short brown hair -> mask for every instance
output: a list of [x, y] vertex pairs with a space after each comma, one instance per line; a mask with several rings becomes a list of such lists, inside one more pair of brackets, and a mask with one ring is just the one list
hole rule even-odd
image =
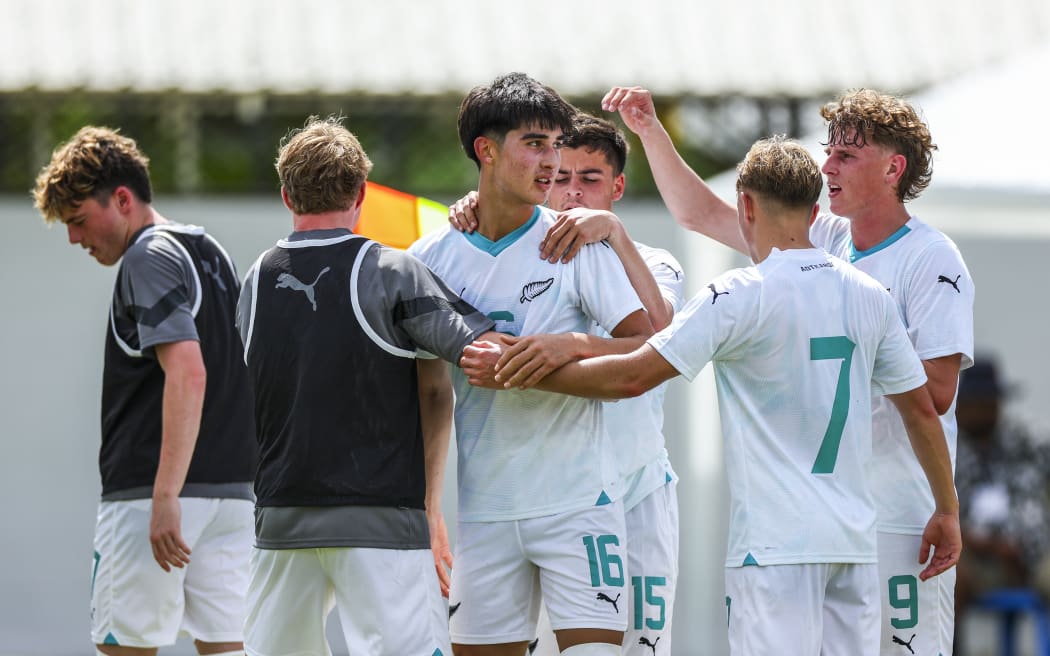
[[563, 140], [563, 147], [576, 149], [581, 148], [602, 153], [613, 170], [613, 174], [617, 176], [623, 172], [626, 164], [628, 152], [628, 145], [622, 132], [611, 122], [584, 112], [578, 112], [573, 121], [573, 131]]
[[892, 150], [906, 158], [906, 168], [898, 183], [897, 196], [902, 202], [914, 199], [929, 185], [932, 177], [932, 152], [938, 148], [933, 142], [928, 128], [914, 108], [902, 98], [869, 89], [857, 89], [848, 92], [835, 101], [827, 104], [821, 110], [821, 115], [828, 123], [828, 145], [842, 144], [863, 147], [868, 141]]
[[819, 166], [807, 150], [800, 143], [780, 135], [756, 141], [738, 167], [737, 191], [749, 191], [790, 208], [810, 208], [818, 201], [823, 184]]
[[152, 202], [152, 189], [148, 170], [149, 158], [141, 152], [133, 139], [120, 135], [118, 130], [105, 127], [84, 126], [69, 141], [56, 148], [49, 163], [38, 174], [33, 192], [34, 204], [48, 223], [60, 220], [64, 212], [77, 207], [88, 198], [94, 198], [104, 205], [108, 203], [108, 197], [118, 186], [126, 186], [144, 203]]
[[342, 117], [329, 116], [326, 120], [312, 115], [302, 128], [292, 130], [282, 139], [275, 165], [282, 185], [287, 195], [293, 212], [298, 215], [316, 214], [347, 210], [352, 206], [372, 167], [372, 163], [355, 135], [342, 125]]

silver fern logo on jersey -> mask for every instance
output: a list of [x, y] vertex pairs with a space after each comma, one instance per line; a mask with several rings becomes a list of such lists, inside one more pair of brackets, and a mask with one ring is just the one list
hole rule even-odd
[[548, 290], [554, 284], [554, 278], [552, 277], [546, 280], [531, 282], [523, 286], [520, 299], [520, 303], [530, 302]]

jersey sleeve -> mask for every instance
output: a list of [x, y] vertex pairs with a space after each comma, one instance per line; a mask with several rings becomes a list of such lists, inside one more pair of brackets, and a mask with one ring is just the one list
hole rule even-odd
[[[368, 305], [373, 308], [383, 307], [387, 317], [376, 316], [375, 311], [365, 310], [365, 316], [374, 329], [380, 333], [393, 331], [388, 337], [402, 342], [406, 336], [413, 345], [453, 363], [457, 362], [464, 348], [482, 334], [494, 328], [495, 323], [458, 296], [435, 274], [414, 256], [373, 243], [365, 256], [374, 260], [374, 266], [363, 265], [359, 284], [362, 295], [385, 294], [385, 303]], [[371, 284], [364, 272], [374, 270], [379, 278], [379, 286]]]
[[585, 245], [573, 260], [576, 270], [578, 290], [582, 311], [606, 331], [611, 334], [624, 318], [644, 307], [629, 280], [621, 262], [611, 247], [603, 242]]
[[927, 380], [924, 368], [909, 339], [899, 315], [894, 306], [892, 298], [880, 288], [878, 292], [883, 301], [883, 310], [885, 331], [877, 347], [872, 374], [872, 388], [873, 394], [883, 395], [907, 392], [923, 385]]
[[650, 247], [636, 243], [643, 258], [654, 278], [664, 299], [669, 303], [675, 312], [680, 309], [685, 301], [685, 277], [683, 269], [678, 260], [666, 250]]
[[194, 314], [194, 305], [201, 293], [196, 271], [188, 255], [171, 240], [161, 236], [154, 236], [151, 240], [133, 246], [125, 255], [122, 264], [121, 290], [123, 303], [131, 312], [137, 326], [140, 349], [144, 351], [156, 345], [187, 340], [199, 341]]
[[733, 346], [742, 342], [749, 326], [748, 318], [750, 314], [749, 289], [730, 273], [715, 279], [691, 299], [685, 305], [674, 317], [672, 324], [652, 337], [647, 342], [685, 378], [691, 382], [709, 362], [717, 357], [732, 357]]
[[849, 246], [851, 242], [850, 233], [850, 224], [849, 220], [831, 214], [820, 213], [810, 226], [810, 239], [813, 244], [843, 259], [848, 259]]
[[944, 239], [935, 242], [919, 254], [907, 288], [906, 323], [909, 336], [920, 359], [927, 360], [958, 353], [962, 355], [961, 369], [972, 365], [974, 345], [973, 324], [974, 284], [958, 250], [950, 241]]

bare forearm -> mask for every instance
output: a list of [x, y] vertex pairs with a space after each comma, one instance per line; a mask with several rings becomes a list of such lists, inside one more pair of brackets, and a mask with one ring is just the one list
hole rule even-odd
[[634, 243], [619, 223], [620, 229], [614, 232], [609, 242], [623, 265], [629, 281], [646, 309], [654, 331], [659, 331], [669, 325], [673, 316], [673, 309], [664, 297], [651, 271]]
[[206, 384], [206, 375], [202, 363], [199, 368], [192, 366], [169, 366], [166, 370], [162, 406], [162, 432], [159, 462], [154, 484], [153, 498], [164, 498], [177, 497], [182, 490], [194, 451], [199, 431]]
[[560, 368], [546, 377], [538, 387], [544, 390], [597, 399], [618, 399], [638, 396], [679, 374], [652, 346], [644, 345], [628, 354], [605, 356], [568, 364]]
[[[453, 405], [453, 394], [447, 371], [448, 365], [443, 361], [435, 360], [426, 362], [420, 361], [420, 414], [424, 453], [426, 484], [426, 507], [428, 512], [440, 512], [445, 469], [452, 425]], [[429, 368], [429, 373], [423, 373]]]
[[679, 154], [665, 129], [660, 124], [640, 137], [657, 187], [665, 204], [677, 222], [685, 228], [700, 233], [742, 253], [747, 254], [746, 245], [739, 231], [735, 208], [717, 195], [693, 170]]
[[648, 391], [626, 363], [626, 356], [611, 355], [567, 364], [545, 377], [535, 388], [546, 391], [595, 399], [619, 399], [635, 397]]

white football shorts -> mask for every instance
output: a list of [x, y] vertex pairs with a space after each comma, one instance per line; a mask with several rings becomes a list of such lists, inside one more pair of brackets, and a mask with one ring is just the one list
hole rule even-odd
[[671, 654], [672, 617], [678, 572], [679, 521], [676, 482], [672, 481], [646, 496], [642, 501], [626, 512], [625, 518], [628, 538], [628, 569], [631, 575], [628, 602], [628, 628], [623, 640], [623, 655], [628, 656], [666, 656]]
[[954, 603], [956, 572], [953, 568], [925, 582], [919, 580], [918, 574], [925, 566], [918, 563], [921, 535], [878, 532], [879, 581], [882, 610], [881, 635], [881, 655], [898, 656], [909, 647], [917, 654], [949, 654], [953, 652], [954, 630]]
[[190, 564], [165, 572], [153, 558], [149, 535], [152, 500], [148, 499], [100, 502], [94, 544], [91, 604], [92, 639], [94, 643], [138, 647], [156, 647], [174, 644], [180, 631], [202, 642], [242, 642], [249, 557], [254, 539], [254, 503], [239, 499], [181, 498], [182, 537], [191, 550]]
[[798, 656], [878, 656], [879, 605], [877, 564], [866, 564], [810, 564], [755, 566], [726, 568], [726, 601], [731, 654], [790, 654]]
[[325, 622], [333, 606], [337, 607], [346, 642], [348, 653], [378, 656], [401, 656], [411, 654], [451, 656], [447, 604], [441, 593], [431, 550], [333, 547], [297, 549], [252, 549], [244, 648], [249, 656], [329, 656], [331, 652], [325, 638]]
[[494, 644], [532, 640], [536, 637], [537, 621], [541, 598], [546, 605], [552, 629], [595, 628], [622, 631], [627, 627], [629, 574], [622, 500], [611, 503], [544, 517], [500, 522], [459, 522], [450, 596], [450, 622], [452, 642], [463, 644]]

